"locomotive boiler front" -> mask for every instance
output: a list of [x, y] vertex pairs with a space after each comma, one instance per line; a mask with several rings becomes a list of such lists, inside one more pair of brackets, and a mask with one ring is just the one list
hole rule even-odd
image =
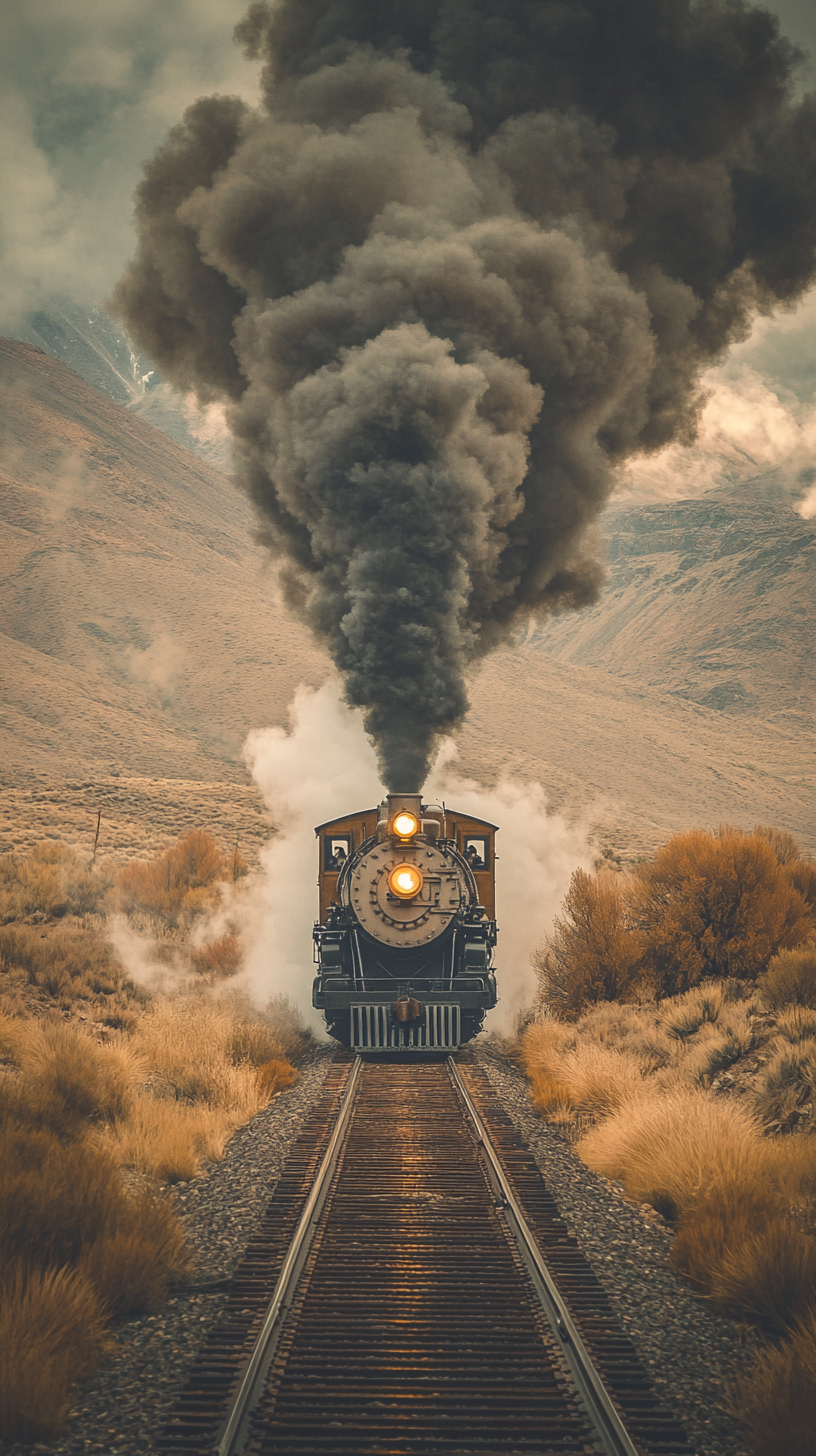
[[324, 1011], [330, 1034], [362, 1051], [448, 1051], [474, 1035], [497, 996], [491, 956], [497, 933], [494, 916], [494, 824], [423, 803], [419, 794], [390, 794], [379, 808], [320, 825], [316, 832], [321, 843], [320, 914], [314, 933], [318, 969], [312, 1003]]

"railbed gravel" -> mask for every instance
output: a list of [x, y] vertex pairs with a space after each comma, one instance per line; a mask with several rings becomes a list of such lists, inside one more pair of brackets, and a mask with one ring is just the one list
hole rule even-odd
[[676, 1276], [667, 1261], [672, 1235], [662, 1219], [647, 1205], [638, 1206], [625, 1199], [623, 1186], [592, 1172], [581, 1162], [563, 1135], [540, 1119], [532, 1106], [523, 1074], [484, 1038], [473, 1044], [474, 1056], [539, 1165], [568, 1228], [581, 1247], [641, 1359], [656, 1392], [681, 1423], [697, 1456], [749, 1456], [747, 1447], [726, 1402], [736, 1376], [748, 1370], [758, 1341], [746, 1327], [719, 1317]]
[[[210, 1324], [217, 1318], [227, 1298], [218, 1285], [229, 1279], [271, 1194], [285, 1160], [329, 1068], [333, 1047], [319, 1044], [301, 1068], [300, 1080], [232, 1137], [223, 1158], [198, 1179], [177, 1186], [172, 1193], [197, 1263], [191, 1286], [177, 1289], [158, 1313], [121, 1322], [112, 1332], [114, 1348], [102, 1367], [79, 1390], [67, 1434], [54, 1444], [0, 1445], [4, 1456], [29, 1456], [32, 1451], [58, 1456], [149, 1456]], [[716, 1317], [676, 1278], [666, 1261], [672, 1235], [657, 1216], [624, 1200], [621, 1188], [584, 1167], [564, 1138], [535, 1115], [522, 1074], [484, 1039], [472, 1048], [509, 1115], [535, 1155], [566, 1222], [607, 1291], [660, 1396], [683, 1424], [698, 1456], [749, 1456], [726, 1406], [728, 1388], [739, 1370], [746, 1368], [753, 1340], [732, 1323]]]

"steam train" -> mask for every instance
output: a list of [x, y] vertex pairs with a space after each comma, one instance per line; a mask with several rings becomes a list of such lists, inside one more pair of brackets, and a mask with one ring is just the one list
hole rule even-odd
[[328, 1032], [339, 1041], [365, 1053], [449, 1052], [476, 1035], [497, 997], [492, 951], [498, 938], [495, 918], [495, 824], [426, 803], [416, 794], [389, 794], [379, 807], [318, 825], [320, 910], [313, 932], [317, 973], [313, 985], [313, 1005], [324, 1012]]

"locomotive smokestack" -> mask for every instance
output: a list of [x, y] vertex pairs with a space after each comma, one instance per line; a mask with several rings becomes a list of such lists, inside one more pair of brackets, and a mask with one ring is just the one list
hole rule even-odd
[[587, 531], [608, 497], [621, 460], [694, 434], [700, 371], [747, 329], [753, 310], [791, 302], [814, 279], [816, 104], [789, 100], [796, 55], [769, 14], [732, 0], [531, 5], [515, 0], [373, 6], [354, 0], [255, 0], [237, 33], [250, 55], [263, 59], [264, 107], [255, 113], [234, 97], [198, 100], [147, 167], [137, 198], [138, 253], [117, 288], [114, 305], [140, 346], [176, 386], [227, 403], [239, 480], [255, 501], [269, 548], [280, 557], [288, 600], [326, 644], [376, 745], [386, 786], [421, 788], [436, 740], [464, 717], [467, 667], [530, 617], [592, 601], [603, 573]]

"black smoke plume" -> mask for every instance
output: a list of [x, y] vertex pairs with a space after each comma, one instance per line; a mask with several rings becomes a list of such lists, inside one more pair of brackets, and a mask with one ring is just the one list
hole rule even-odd
[[265, 540], [282, 561], [287, 598], [327, 644], [376, 745], [388, 787], [419, 789], [436, 739], [466, 712], [465, 669], [525, 617], [592, 601], [602, 578], [590, 531], [625, 457], [694, 436], [701, 371], [746, 331], [754, 313], [794, 301], [816, 273], [816, 101], [792, 105], [789, 86], [800, 58], [771, 15], [736, 0], [410, 0], [400, 4], [282, 0], [253, 4], [236, 36], [264, 65], [262, 111], [219, 96], [197, 101], [148, 165], [137, 197], [138, 253], [117, 288], [113, 307], [175, 385], [228, 403], [239, 478], [259, 508]]

